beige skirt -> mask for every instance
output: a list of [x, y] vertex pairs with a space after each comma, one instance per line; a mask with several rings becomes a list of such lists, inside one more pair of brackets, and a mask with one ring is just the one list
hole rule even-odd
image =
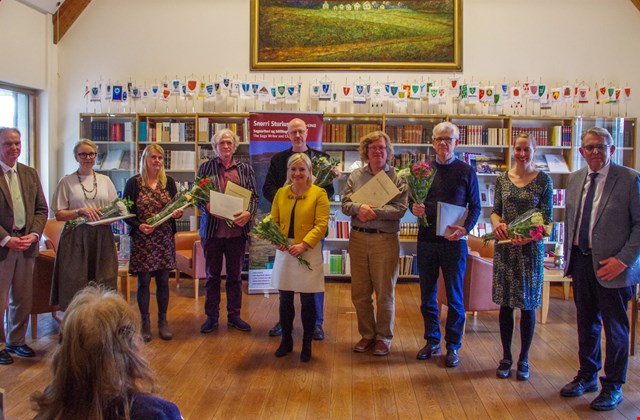
[[271, 282], [271, 286], [276, 289], [283, 290], [306, 293], [316, 293], [324, 291], [324, 277], [321, 245], [319, 244], [313, 248], [304, 252], [301, 256], [310, 263], [311, 270], [300, 264], [297, 259], [288, 253], [277, 250], [274, 262]]

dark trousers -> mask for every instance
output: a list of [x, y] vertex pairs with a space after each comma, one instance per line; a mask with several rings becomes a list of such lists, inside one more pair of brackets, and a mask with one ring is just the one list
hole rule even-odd
[[[290, 291], [280, 290], [280, 301], [279, 312], [281, 325], [283, 333], [283, 339], [290, 339], [293, 329], [293, 323], [295, 316], [294, 297], [296, 292]], [[300, 293], [301, 307], [301, 315], [303, 327], [303, 336], [305, 341], [310, 342], [313, 335], [316, 318], [315, 296], [318, 293]]]
[[607, 288], [601, 286], [596, 277], [593, 267], [592, 255], [583, 255], [578, 248], [574, 246], [571, 255], [571, 272], [574, 289], [574, 299], [577, 311], [577, 323], [579, 343], [579, 356], [580, 368], [578, 372], [579, 377], [591, 380], [596, 378], [598, 373], [602, 367], [601, 354], [601, 331], [603, 326], [606, 338], [606, 356], [604, 368], [605, 377], [600, 378], [603, 386], [619, 387], [625, 383], [629, 348], [629, 322], [627, 314], [628, 303], [633, 294], [633, 287]]
[[223, 262], [223, 255], [226, 260], [226, 281], [225, 286], [227, 297], [227, 319], [239, 318], [242, 299], [242, 290], [241, 271], [245, 253], [246, 239], [241, 236], [234, 238], [215, 238], [201, 239], [205, 258], [206, 277], [205, 288], [206, 292], [205, 305], [205, 312], [208, 317], [218, 319], [221, 294], [220, 288], [221, 282], [221, 273]]
[[168, 281], [170, 270], [166, 269], [149, 272], [141, 272], [137, 274], [137, 302], [141, 315], [149, 315], [150, 293], [150, 285], [151, 277], [154, 276], [156, 281], [156, 296], [158, 309], [158, 313], [163, 314], [167, 313], [169, 298], [169, 290]]
[[322, 327], [323, 323], [323, 312], [324, 306], [325, 292], [320, 292], [312, 294], [314, 295], [316, 315], [315, 325], [321, 327]]
[[445, 332], [445, 338], [447, 349], [457, 349], [461, 348], [461, 342], [465, 320], [465, 314], [463, 290], [464, 276], [468, 252], [466, 241], [455, 241], [443, 243], [434, 243], [418, 241], [417, 253], [421, 295], [421, 309], [425, 329], [424, 338], [433, 343], [440, 343], [441, 335], [439, 323], [439, 311], [437, 296], [439, 269], [442, 270], [448, 303], [448, 308]]

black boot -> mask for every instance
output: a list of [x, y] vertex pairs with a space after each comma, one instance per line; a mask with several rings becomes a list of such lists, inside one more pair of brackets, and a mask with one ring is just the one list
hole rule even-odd
[[168, 324], [166, 317], [166, 313], [161, 313], [159, 314], [158, 323], [158, 332], [161, 339], [166, 340], [171, 340], [173, 336]]
[[310, 362], [312, 355], [312, 341], [315, 328], [316, 316], [316, 311], [314, 294], [308, 293], [301, 293], [301, 315], [303, 326], [303, 343], [300, 356], [300, 360], [303, 362]]
[[282, 357], [289, 353], [293, 350], [293, 340], [292, 338], [293, 322], [295, 315], [295, 310], [293, 300], [294, 296], [294, 292], [280, 290], [280, 304], [279, 308], [280, 322], [282, 330], [282, 336], [280, 345], [275, 353], [275, 357]]
[[141, 317], [141, 329], [140, 333], [143, 341], [146, 342], [150, 342], [151, 340], [150, 322], [150, 318], [149, 314], [142, 314]]

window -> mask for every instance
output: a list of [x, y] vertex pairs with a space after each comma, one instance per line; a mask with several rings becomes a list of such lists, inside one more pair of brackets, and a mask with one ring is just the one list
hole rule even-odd
[[34, 122], [35, 91], [30, 90], [0, 83], [0, 126], [7, 127], [16, 127], [21, 133], [22, 149], [19, 162], [31, 166], [34, 161]]

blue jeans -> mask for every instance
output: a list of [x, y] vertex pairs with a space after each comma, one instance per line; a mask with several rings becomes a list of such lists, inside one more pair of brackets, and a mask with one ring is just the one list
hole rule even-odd
[[421, 309], [425, 329], [424, 338], [432, 344], [440, 343], [441, 337], [439, 322], [439, 308], [437, 300], [439, 269], [442, 270], [448, 303], [447, 317], [445, 331], [446, 349], [456, 350], [460, 348], [465, 321], [464, 295], [463, 291], [464, 277], [468, 252], [466, 241], [439, 242], [435, 243], [418, 241], [417, 252], [421, 294]]

